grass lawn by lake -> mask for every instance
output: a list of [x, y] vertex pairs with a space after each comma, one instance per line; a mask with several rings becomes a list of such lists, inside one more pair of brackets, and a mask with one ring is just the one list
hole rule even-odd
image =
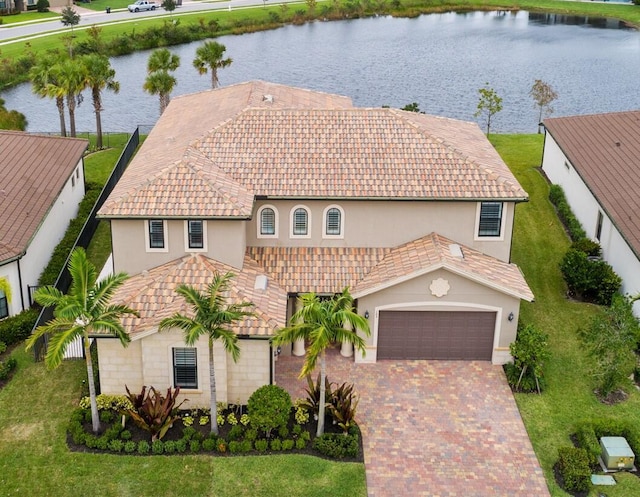
[[[594, 384], [586, 354], [578, 342], [576, 330], [587, 323], [599, 310], [598, 306], [568, 301], [565, 297], [565, 288], [558, 265], [570, 244], [548, 198], [548, 185], [537, 168], [541, 163], [542, 135], [492, 135], [490, 139], [530, 196], [529, 203], [517, 205], [512, 258], [522, 269], [536, 299], [535, 303], [522, 303], [521, 318], [526, 323], [533, 323], [550, 336], [551, 357], [545, 370], [548, 386], [542, 395], [528, 394], [515, 394], [516, 400], [538, 458], [541, 463], [553, 496], [567, 496], [554, 481], [553, 466], [557, 460], [559, 447], [571, 445], [569, 437], [577, 422], [599, 417], [613, 417], [640, 423], [640, 394], [634, 390], [626, 401], [614, 406], [607, 406], [600, 403], [593, 394]], [[620, 484], [605, 489], [607, 497], [627, 497], [640, 494], [640, 478], [627, 474], [616, 476]], [[598, 496], [594, 489], [590, 495]]]

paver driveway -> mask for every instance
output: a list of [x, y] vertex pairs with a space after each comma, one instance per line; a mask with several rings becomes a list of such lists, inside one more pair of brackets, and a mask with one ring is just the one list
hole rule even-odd
[[[380, 361], [375, 364], [357, 364], [332, 350], [328, 357], [327, 375], [332, 382], [353, 382], [360, 397], [357, 419], [362, 429], [368, 493], [369, 497], [410, 496], [530, 496], [549, 496], [545, 480], [501, 367], [484, 362], [440, 361]], [[280, 356], [276, 365], [276, 382], [288, 390], [293, 398], [304, 397], [304, 383], [297, 379], [303, 359], [291, 356]]]

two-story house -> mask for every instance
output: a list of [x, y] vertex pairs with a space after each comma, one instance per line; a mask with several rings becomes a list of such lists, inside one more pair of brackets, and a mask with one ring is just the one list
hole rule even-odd
[[[204, 288], [214, 271], [235, 273], [231, 299], [254, 301], [256, 316], [241, 323], [235, 330], [241, 339], [241, 359], [235, 364], [219, 347], [216, 351], [218, 399], [243, 402], [259, 386], [273, 381], [274, 355], [268, 339], [294, 313], [298, 296], [306, 291], [328, 296], [348, 286], [357, 301], [358, 312], [369, 319], [372, 335], [367, 340], [366, 354], [356, 354], [356, 363], [386, 359], [451, 359], [491, 361], [497, 365], [510, 360], [509, 345], [515, 338], [520, 301], [534, 299], [518, 267], [509, 262], [515, 205], [528, 197], [476, 124], [387, 108], [356, 108], [348, 98], [258, 81], [174, 98], [98, 214], [111, 221], [114, 269], [133, 275], [115, 299], [138, 310], [141, 317], [124, 320], [133, 342], [124, 350], [116, 339], [98, 339], [101, 388], [105, 393], [121, 393], [126, 385], [179, 386], [194, 405], [208, 403], [209, 381], [206, 342], [187, 348], [179, 331], [157, 332], [160, 319], [188, 309], [174, 287], [182, 283]], [[304, 353], [304, 344], [294, 344], [293, 353]]]
[[4, 290], [0, 289], [0, 319], [19, 313], [31, 306], [31, 290], [37, 286], [40, 275], [48, 263], [54, 249], [64, 235], [70, 220], [75, 217], [85, 192], [83, 158], [88, 142], [82, 139], [42, 136], [13, 131], [0, 131], [0, 278], [7, 283], [10, 290], [11, 300]]

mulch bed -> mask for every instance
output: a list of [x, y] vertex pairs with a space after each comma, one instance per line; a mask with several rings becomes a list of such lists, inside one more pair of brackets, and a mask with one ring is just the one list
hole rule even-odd
[[[201, 455], [207, 455], [215, 457], [231, 457], [289, 454], [305, 454], [333, 461], [363, 463], [364, 459], [362, 443], [362, 436], [359, 436], [359, 455], [355, 458], [334, 459], [326, 456], [313, 449], [312, 445], [317, 428], [317, 421], [312, 420], [302, 426], [303, 430], [310, 432], [311, 438], [305, 449], [294, 449], [283, 451], [273, 451], [269, 450], [262, 452], [254, 451], [243, 453], [230, 453], [229, 449], [225, 453], [201, 451], [196, 454]], [[118, 453], [87, 447], [83, 445], [74, 444], [72, 437], [67, 432], [67, 444], [70, 450], [75, 452], [120, 454], [127, 455], [138, 455], [137, 452], [126, 454], [124, 452]], [[151, 442], [149, 433], [135, 425], [129, 418], [125, 427], [132, 435], [131, 440], [137, 442], [144, 440]], [[166, 441], [179, 441], [183, 436], [184, 424], [179, 419], [161, 440]], [[197, 416], [191, 426], [206, 439], [209, 435], [211, 430], [210, 423], [199, 425]], [[341, 429], [333, 423], [328, 416], [325, 423], [325, 433], [342, 433]], [[232, 426], [227, 422], [219, 428], [219, 437], [223, 438], [228, 441], [228, 436]], [[292, 438], [292, 428], [295, 421], [292, 409], [292, 417], [288, 426], [290, 433], [288, 438]], [[82, 425], [87, 433], [92, 433], [92, 424], [88, 422]], [[114, 423], [109, 424], [101, 422], [101, 435]], [[168, 457], [175, 455], [190, 455], [189, 451], [184, 453], [162, 454]], [[225, 419], [230, 410], [224, 412]]]

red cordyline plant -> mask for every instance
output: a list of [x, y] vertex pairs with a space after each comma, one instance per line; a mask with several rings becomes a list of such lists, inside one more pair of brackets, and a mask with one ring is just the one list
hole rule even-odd
[[151, 434], [151, 442], [162, 439], [174, 422], [181, 418], [177, 414], [178, 409], [186, 399], [176, 406], [176, 403], [180, 388], [178, 387], [173, 391], [170, 386], [165, 397], [153, 387], [148, 388], [143, 386], [140, 394], [132, 394], [125, 385], [128, 397], [133, 404], [133, 408], [122, 412], [130, 417], [137, 426]]

